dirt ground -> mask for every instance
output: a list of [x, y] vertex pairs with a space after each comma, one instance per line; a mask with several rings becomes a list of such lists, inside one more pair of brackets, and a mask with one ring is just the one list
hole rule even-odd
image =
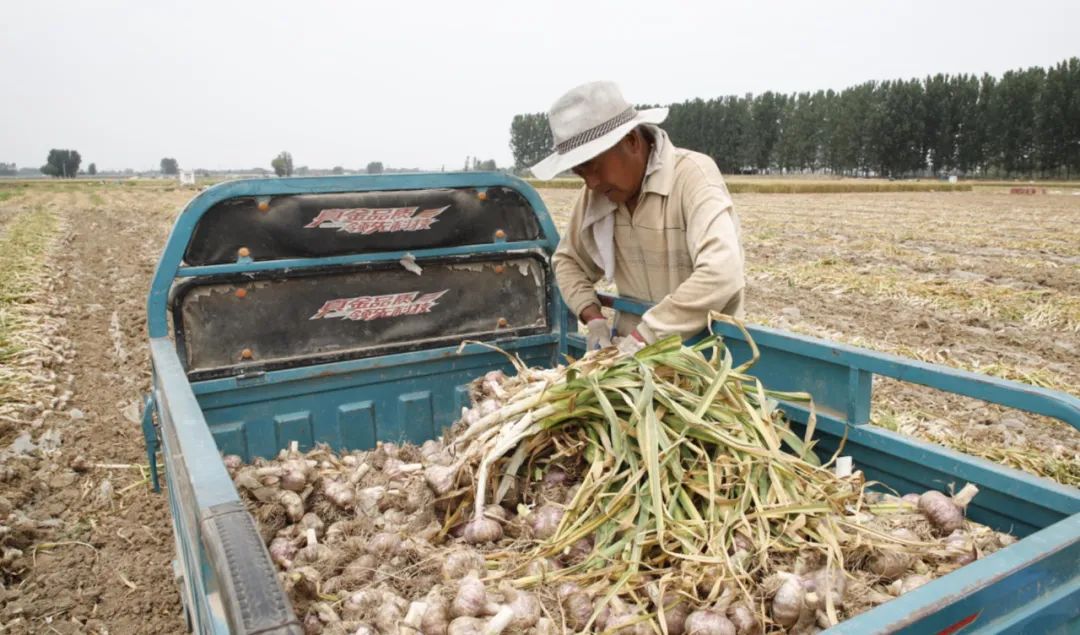
[[[72, 351], [56, 370], [57, 390], [73, 392], [62, 408], [52, 408], [49, 394], [23, 424], [0, 427], [0, 443], [6, 448], [26, 429], [41, 448], [4, 458], [0, 489], [9, 526], [25, 533], [20, 555], [12, 557], [0, 588], [0, 633], [172, 633], [184, 631], [172, 570], [173, 540], [165, 496], [152, 493], [146, 483], [144, 447], [138, 421], [138, 402], [150, 386], [144, 306], [150, 277], [174, 218], [192, 191], [114, 186], [30, 189], [0, 203], [0, 236], [15, 215], [47, 207], [60, 215], [61, 227], [44, 284]], [[749, 269], [748, 314], [752, 321], [1080, 393], [1080, 196], [1013, 196], [997, 193], [951, 194], [740, 195], [735, 198], [742, 222]], [[1080, 433], [1066, 426], [886, 382], [876, 385], [875, 422], [901, 431], [985, 452], [1001, 450], [1000, 459], [1054, 473], [1062, 480], [1078, 477]], [[541, 192], [562, 227], [575, 193], [566, 189]]]
[[0, 633], [182, 633], [179, 599], [171, 575], [172, 535], [165, 497], [151, 492], [138, 465], [147, 463], [137, 416], [140, 398], [149, 389], [149, 361], [145, 331], [145, 299], [152, 273], [175, 214], [190, 196], [190, 192], [113, 188], [31, 191], [6, 203], [31, 207], [53, 205], [63, 218], [50, 279], [73, 351], [59, 375], [72, 375], [72, 395], [65, 411], [44, 411], [33, 418], [34, 437], [50, 432], [59, 439], [59, 448], [42, 461], [40, 451], [6, 461], [17, 473], [0, 485], [0, 493], [36, 524], [31, 544], [13, 567], [22, 574], [6, 578], [0, 596]]

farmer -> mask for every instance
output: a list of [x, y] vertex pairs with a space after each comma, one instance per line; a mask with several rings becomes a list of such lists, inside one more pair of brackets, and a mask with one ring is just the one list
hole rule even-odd
[[[548, 115], [556, 151], [531, 169], [536, 178], [547, 180], [568, 169], [585, 180], [553, 260], [557, 281], [567, 305], [587, 327], [588, 350], [614, 344], [625, 353], [630, 353], [675, 332], [685, 339], [705, 329], [710, 310], [741, 318], [743, 312], [744, 262], [739, 222], [726, 186], [715, 162], [708, 156], [674, 146], [665, 131], [656, 126], [668, 116], [666, 107], [638, 111], [625, 100], [616, 84], [610, 82], [594, 82], [574, 88], [555, 102]], [[657, 303], [642, 316], [618, 313], [612, 329], [602, 314], [594, 285], [601, 279], [614, 282], [621, 296]]]

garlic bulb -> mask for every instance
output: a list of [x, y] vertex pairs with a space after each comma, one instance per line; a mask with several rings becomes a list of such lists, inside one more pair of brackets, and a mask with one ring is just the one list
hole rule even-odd
[[485, 565], [483, 557], [478, 553], [470, 548], [460, 548], [452, 551], [445, 555], [442, 565], [442, 571], [443, 579], [448, 581], [460, 579], [472, 571], [478, 571], [483, 570]]
[[576, 585], [572, 583], [563, 583], [558, 587], [557, 591], [568, 625], [576, 630], [583, 629], [588, 622], [593, 612], [593, 603], [590, 597]]
[[822, 607], [826, 606], [827, 595], [835, 607], [843, 606], [847, 585], [847, 580], [844, 572], [836, 568], [823, 567], [803, 577], [803, 588], [808, 592], [815, 592], [820, 599]]
[[459, 585], [457, 594], [451, 604], [451, 615], [455, 617], [468, 616], [475, 617], [481, 615], [487, 606], [487, 597], [485, 588], [483, 584], [475, 573], [471, 573], [462, 579]]
[[557, 466], [552, 466], [544, 474], [542, 480], [542, 485], [545, 487], [550, 487], [564, 485], [569, 481], [569, 476], [565, 470]]
[[426, 481], [434, 493], [438, 496], [443, 496], [447, 494], [455, 488], [458, 471], [457, 467], [453, 465], [441, 465], [435, 464], [427, 466], [424, 470], [424, 476]]
[[428, 612], [428, 604], [423, 601], [415, 601], [410, 603], [406, 613], [400, 624], [400, 630], [411, 633], [421, 631], [423, 619], [424, 615]]
[[429, 439], [420, 446], [420, 453], [423, 459], [427, 460], [443, 451], [443, 444], [436, 440]]
[[508, 521], [509, 518], [507, 510], [500, 505], [496, 504], [490, 504], [484, 507], [484, 517], [504, 522]]
[[505, 604], [512, 610], [513, 617], [509, 625], [516, 629], [526, 629], [534, 625], [541, 616], [541, 604], [534, 594], [524, 591], [517, 590], [507, 583], [503, 583], [500, 587], [504, 597]]
[[287, 490], [277, 490], [276, 501], [284, 507], [287, 517], [293, 522], [298, 522], [305, 513], [303, 499], [295, 492]]
[[376, 607], [382, 602], [381, 594], [376, 590], [368, 588], [349, 594], [341, 606], [341, 609], [346, 617], [354, 617], [366, 612], [372, 611]]
[[962, 527], [964, 522], [964, 510], [979, 490], [975, 485], [969, 483], [953, 496], [949, 497], [937, 490], [929, 490], [919, 497], [918, 508], [942, 535], [947, 535]]
[[562, 560], [568, 564], [576, 564], [582, 562], [592, 554], [593, 546], [592, 538], [581, 538], [568, 547], [565, 551]]
[[736, 627], [724, 614], [713, 610], [704, 609], [695, 611], [689, 614], [685, 621], [685, 635], [737, 635]]
[[679, 603], [664, 607], [664, 613], [663, 617], [665, 626], [669, 635], [683, 635], [686, 631], [686, 621], [690, 613], [689, 608], [686, 603]]
[[302, 566], [294, 569], [287, 574], [286, 579], [286, 587], [295, 591], [302, 596], [307, 597], [315, 597], [321, 580], [321, 576], [317, 570], [309, 566]]
[[789, 574], [782, 574], [784, 580], [774, 596], [772, 602], [772, 613], [774, 621], [785, 627], [790, 627], [797, 622], [802, 612], [805, 593], [801, 579], [797, 576]]
[[422, 617], [420, 630], [423, 635], [446, 635], [449, 624], [449, 619], [448, 602], [437, 593], [430, 593], [427, 598], [427, 607]]
[[[884, 547], [868, 560], [867, 565], [868, 570], [886, 580], [894, 580], [906, 573], [913, 563], [914, 557], [904, 549], [902, 545]], [[918, 536], [905, 527], [889, 531], [889, 535], [904, 541], [915, 542], [919, 541]]]
[[347, 510], [351, 508], [355, 500], [355, 495], [353, 489], [348, 485], [332, 479], [324, 478], [322, 481], [322, 494], [336, 506], [341, 509]]
[[402, 544], [402, 539], [397, 533], [387, 532], [380, 532], [371, 537], [366, 547], [366, 551], [374, 556], [385, 557], [396, 555], [400, 549]]
[[676, 593], [669, 590], [661, 596], [660, 587], [653, 581], [647, 585], [646, 590], [653, 604], [653, 609], [659, 619], [661, 615], [668, 635], [682, 635], [685, 631], [685, 623], [690, 611], [688, 603]]
[[469, 616], [463, 616], [455, 619], [448, 625], [447, 635], [484, 635], [484, 620]]
[[309, 529], [315, 529], [316, 535], [321, 536], [324, 534], [325, 524], [321, 518], [316, 514], [309, 512], [310, 513], [305, 513], [298, 524], [301, 530], [305, 532]]
[[356, 502], [361, 512], [368, 516], [373, 517], [379, 514], [379, 504], [386, 492], [385, 486], [373, 486], [359, 490], [356, 494]]
[[323, 624], [332, 624], [342, 622], [336, 611], [327, 603], [323, 602], [319, 602], [312, 605], [310, 610], [316, 613]]
[[465, 527], [463, 539], [470, 544], [483, 544], [497, 541], [503, 537], [503, 530], [501, 525], [498, 521], [489, 518], [481, 517], [473, 520]]
[[375, 626], [383, 633], [389, 633], [396, 632], [404, 617], [408, 606], [407, 601], [390, 591], [383, 591], [381, 594], [380, 603], [374, 617]]
[[280, 483], [282, 488], [291, 491], [298, 492], [303, 491], [307, 484], [310, 469], [306, 461], [302, 459], [292, 459], [285, 463]]
[[526, 575], [533, 577], [542, 578], [561, 568], [560, 564], [556, 560], [549, 558], [541, 558], [530, 562], [526, 569]]
[[550, 503], [541, 506], [530, 513], [527, 518], [529, 528], [533, 537], [540, 540], [545, 540], [555, 535], [557, 531], [564, 514], [563, 508]]
[[644, 620], [642, 616], [631, 609], [615, 595], [610, 600], [610, 613], [605, 624], [604, 629], [624, 635], [652, 635], [653, 631], [649, 624], [648, 620]]
[[904, 578], [901, 582], [899, 592], [902, 594], [909, 592], [931, 581], [930, 576], [919, 574], [915, 574]]
[[305, 635], [319, 635], [323, 630], [323, 624], [319, 619], [317, 614], [313, 612], [309, 612], [305, 617], [303, 621], [303, 629]]
[[736, 628], [737, 635], [761, 635], [763, 632], [763, 627], [756, 614], [745, 604], [738, 603], [729, 607], [727, 613], [728, 618]]
[[952, 562], [959, 565], [965, 565], [977, 560], [977, 553], [973, 544], [969, 536], [962, 530], [956, 530], [947, 537], [945, 541], [946, 548], [952, 557]]
[[292, 562], [297, 552], [297, 548], [293, 541], [284, 537], [278, 536], [273, 539], [268, 548], [272, 561], [284, 569], [288, 569], [292, 567]]

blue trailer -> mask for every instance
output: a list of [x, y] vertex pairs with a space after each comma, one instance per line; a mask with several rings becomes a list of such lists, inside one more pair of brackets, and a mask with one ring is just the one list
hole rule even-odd
[[[269, 458], [295, 441], [303, 451], [321, 442], [340, 450], [368, 449], [378, 441], [424, 442], [455, 421], [468, 401], [467, 383], [491, 369], [512, 370], [503, 356], [468, 339], [497, 345], [536, 367], [581, 354], [585, 343], [558, 293], [550, 263], [559, 235], [538, 194], [523, 181], [494, 172], [248, 180], [223, 183], [198, 194], [178, 217], [158, 265], [147, 302], [153, 382], [142, 422], [154, 479], [159, 455], [163, 461], [175, 537], [174, 571], [190, 628], [197, 633], [232, 634], [302, 633], [302, 628], [278, 582], [270, 557], [222, 462], [222, 454]], [[762, 356], [754, 371], [770, 389], [811, 392], [816, 403], [818, 451], [830, 455], [846, 435], [845, 451], [868, 477], [903, 493], [974, 482], [981, 491], [967, 511], [971, 519], [1021, 538], [1017, 543], [836, 626], [828, 633], [1080, 633], [1080, 491], [870, 425], [873, 376], [887, 377], [1055, 418], [1080, 428], [1080, 399], [1066, 394], [763, 327], [749, 328]], [[737, 330], [716, 324], [736, 358], [750, 355]], [[604, 302], [621, 311], [642, 313], [648, 305], [605, 295]], [[797, 404], [783, 405], [796, 427], [809, 413]]]

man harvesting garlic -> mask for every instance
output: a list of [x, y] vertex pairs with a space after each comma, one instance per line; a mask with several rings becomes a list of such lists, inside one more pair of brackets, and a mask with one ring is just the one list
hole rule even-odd
[[[675, 147], [659, 125], [667, 116], [667, 108], [636, 111], [612, 82], [594, 82], [574, 88], [555, 102], [548, 114], [556, 151], [531, 169], [535, 177], [547, 180], [569, 168], [586, 182], [576, 202], [568, 227], [552, 260], [557, 281], [566, 304], [587, 325], [589, 349], [612, 345], [612, 331], [618, 335], [614, 343], [624, 352], [633, 352], [658, 339], [677, 332], [685, 339], [705, 329], [710, 310], [741, 317], [743, 312], [744, 260], [738, 218], [720, 171], [710, 156]], [[602, 315], [594, 285], [602, 278], [615, 283], [621, 296], [657, 303], [641, 317], [618, 313], [613, 330]]]

